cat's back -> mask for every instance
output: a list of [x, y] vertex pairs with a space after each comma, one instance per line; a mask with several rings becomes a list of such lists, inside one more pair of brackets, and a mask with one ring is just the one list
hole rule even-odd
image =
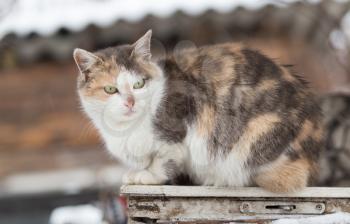
[[261, 89], [271, 87], [273, 83], [271, 80], [279, 81], [279, 84], [286, 84], [286, 82], [295, 87], [299, 86], [305, 88], [305, 83], [300, 77], [294, 74], [286, 67], [278, 64], [258, 51], [237, 43], [225, 43], [223, 44], [210, 45], [197, 48], [190, 48], [175, 52], [168, 57], [162, 62], [164, 67], [165, 73], [169, 81], [182, 81], [196, 85], [201, 85], [206, 88], [215, 91], [210, 93], [217, 95], [224, 95], [228, 93], [228, 89], [240, 85], [247, 85], [251, 87], [256, 87], [260, 84]]
[[[227, 147], [237, 140], [250, 121], [258, 118], [263, 115], [270, 116], [271, 114], [285, 126], [289, 135], [295, 136], [297, 132], [306, 120], [318, 128], [321, 117], [321, 113], [316, 101], [306, 82], [299, 76], [295, 74], [289, 66], [282, 66], [255, 50], [249, 49], [243, 45], [227, 43], [197, 48], [186, 49], [168, 58], [163, 62], [164, 73], [166, 77], [166, 89], [164, 97], [158, 110], [159, 120], [167, 124], [167, 131], [175, 131], [177, 137], [167, 139], [174, 141], [182, 141], [186, 135], [187, 129], [190, 124], [198, 125], [199, 132], [203, 132], [207, 136], [214, 135], [216, 140], [222, 145]], [[230, 131], [230, 140], [226, 142], [225, 132]]]

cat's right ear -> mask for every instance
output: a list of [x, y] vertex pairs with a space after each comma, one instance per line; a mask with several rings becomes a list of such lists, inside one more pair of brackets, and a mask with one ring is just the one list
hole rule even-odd
[[92, 53], [82, 49], [76, 48], [73, 53], [73, 56], [79, 70], [82, 74], [87, 75], [87, 72], [88, 74], [90, 68], [102, 60], [99, 57]]

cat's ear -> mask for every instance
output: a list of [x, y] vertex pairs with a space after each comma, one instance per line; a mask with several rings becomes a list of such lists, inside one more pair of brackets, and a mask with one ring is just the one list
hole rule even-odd
[[140, 58], [146, 61], [150, 60], [152, 55], [151, 56], [151, 51], [150, 47], [151, 44], [152, 30], [148, 30], [141, 38], [136, 41], [133, 45], [134, 48], [132, 52], [132, 56], [135, 56]]
[[82, 49], [76, 48], [73, 53], [73, 56], [76, 63], [81, 73], [86, 75], [86, 74], [92, 66], [96, 65], [97, 63], [101, 61], [101, 60], [99, 57], [92, 53]]

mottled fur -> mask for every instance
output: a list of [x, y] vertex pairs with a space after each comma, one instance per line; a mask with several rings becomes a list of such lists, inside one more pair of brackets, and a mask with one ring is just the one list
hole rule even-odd
[[[156, 64], [150, 61], [149, 43], [150, 37], [149, 32], [133, 45], [124, 45], [99, 51], [92, 55], [97, 56], [84, 72], [80, 52], [75, 51], [75, 59], [81, 71], [78, 87], [84, 108], [97, 126], [105, 140], [108, 148], [112, 153], [126, 162], [135, 164], [140, 171], [134, 171], [126, 176], [125, 181], [131, 184], [161, 184], [174, 181], [178, 176], [189, 176], [193, 183], [203, 185], [230, 186], [240, 186], [257, 185], [276, 192], [285, 192], [299, 190], [316, 178], [318, 159], [323, 146], [323, 135], [320, 123], [321, 117], [320, 110], [305, 81], [291, 71], [289, 67], [280, 66], [267, 57], [258, 52], [237, 44], [224, 44], [202, 47], [198, 49], [186, 49], [178, 55], [166, 57], [160, 60]], [[98, 122], [99, 112], [92, 114], [90, 101], [107, 101], [111, 96], [101, 90], [105, 84], [117, 83], [122, 70], [130, 75], [147, 77], [150, 86], [156, 83], [147, 102], [151, 105], [148, 111], [137, 117], [145, 117], [140, 124], [124, 136], [111, 137]], [[139, 151], [124, 148], [120, 141], [127, 138]], [[137, 55], [136, 47], [138, 42], [144, 52]], [[133, 141], [137, 141], [140, 147], [135, 146]], [[124, 155], [125, 151], [129, 151], [129, 155]]]

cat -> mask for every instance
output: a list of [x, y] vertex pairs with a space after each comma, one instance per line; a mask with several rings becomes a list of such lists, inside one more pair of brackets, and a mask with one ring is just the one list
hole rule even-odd
[[103, 139], [109, 152], [133, 168], [122, 177], [125, 184], [145, 184], [154, 185], [171, 183], [176, 184], [179, 177], [188, 177], [192, 184], [212, 186], [259, 186], [273, 192], [292, 192], [301, 190], [317, 178], [319, 156], [323, 148], [323, 129], [321, 124], [322, 114], [315, 98], [308, 87], [307, 82], [293, 72], [291, 67], [276, 64], [270, 59], [257, 51], [235, 43], [228, 43], [185, 49], [175, 54], [153, 61], [151, 51], [151, 41], [152, 31], [150, 30], [134, 43], [103, 49], [92, 53], [82, 49], [75, 49], [73, 55], [79, 70], [78, 83], [78, 91], [83, 109], [97, 128]]

